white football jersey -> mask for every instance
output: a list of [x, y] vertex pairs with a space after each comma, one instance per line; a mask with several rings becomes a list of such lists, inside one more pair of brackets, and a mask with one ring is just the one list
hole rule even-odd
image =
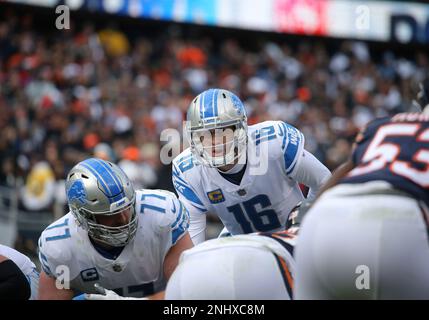
[[0, 244], [0, 255], [4, 256], [13, 261], [25, 275], [30, 274], [36, 267], [34, 263], [25, 255], [14, 249], [7, 246], [3, 245]]
[[247, 165], [239, 186], [222, 177], [217, 169], [197, 164], [189, 147], [173, 160], [173, 183], [180, 198], [188, 209], [202, 213], [210, 212], [217, 215], [231, 234], [245, 234], [259, 231], [266, 232], [284, 229], [290, 212], [304, 197], [297, 182], [293, 178], [304, 148], [304, 136], [299, 130], [288, 124], [281, 121], [267, 121], [248, 127]]
[[186, 209], [173, 193], [162, 190], [137, 190], [135, 208], [138, 218], [138, 228], [134, 239], [127, 244], [116, 259], [109, 259], [100, 254], [91, 243], [87, 233], [83, 228], [79, 227], [71, 212], [50, 225], [43, 232], [39, 240], [39, 259], [45, 273], [53, 277], [57, 277], [65, 272], [69, 272], [70, 280], [70, 288], [79, 293], [95, 293], [94, 284], [98, 283], [103, 287], [114, 291], [123, 296], [142, 297], [163, 290], [165, 286], [164, 271], [163, 265], [166, 254], [173, 245], [186, 234], [189, 224], [189, 214]]
[[34, 263], [25, 255], [14, 249], [4, 245], [0, 245], [0, 255], [1, 255], [6, 257], [15, 263], [26, 277], [30, 285], [31, 293], [30, 300], [37, 300], [38, 291], [39, 273]]

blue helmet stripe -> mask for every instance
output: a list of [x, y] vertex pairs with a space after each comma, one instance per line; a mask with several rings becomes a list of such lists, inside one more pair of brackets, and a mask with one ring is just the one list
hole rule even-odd
[[[93, 173], [97, 178], [100, 182], [108, 197], [112, 197], [122, 193], [123, 189], [119, 183], [113, 171], [110, 167], [106, 166], [103, 162], [97, 159], [92, 158], [84, 161], [81, 164]], [[115, 199], [109, 199], [109, 201], [113, 201]]]
[[215, 89], [214, 92], [214, 97], [213, 110], [214, 116], [218, 116], [218, 99], [219, 89]]
[[91, 167], [89, 165], [82, 162], [81, 165], [88, 169], [91, 173], [95, 175], [97, 179], [100, 183], [103, 188], [110, 198], [111, 194], [110, 189], [108, 189], [104, 181], [100, 175], [99, 175], [97, 171], [96, 171]]
[[98, 162], [105, 168], [106, 168], [107, 172], [112, 176], [115, 181], [116, 184], [122, 193], [123, 190], [121, 182], [113, 171], [111, 167], [109, 165], [102, 161], [98, 159], [94, 159]]
[[214, 103], [213, 99], [214, 97], [214, 91], [216, 90], [211, 89], [206, 91], [203, 94], [203, 103], [204, 115], [204, 119], [214, 117], [214, 109], [213, 105]]
[[206, 93], [204, 93], [200, 95], [199, 103], [200, 117], [202, 119], [204, 119], [205, 118], [203, 105], [203, 101], [204, 95]]
[[122, 192], [122, 190], [121, 185], [117, 183], [117, 179], [115, 179], [114, 173], [111, 169], [111, 168], [107, 166], [101, 161], [97, 159], [93, 158], [92, 158], [87, 160], [87, 161], [102, 177], [106, 183], [108, 187], [111, 192], [110, 196], [114, 196]]

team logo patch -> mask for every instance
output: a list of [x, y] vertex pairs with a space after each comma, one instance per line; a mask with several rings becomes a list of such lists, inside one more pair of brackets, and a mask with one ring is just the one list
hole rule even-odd
[[81, 204], [85, 204], [86, 198], [86, 192], [82, 181], [80, 180], [76, 180], [72, 185], [68, 191], [67, 196], [68, 200], [71, 202], [79, 201]]
[[215, 190], [211, 191], [207, 193], [209, 199], [211, 203], [220, 203], [225, 201], [224, 195], [223, 194], [220, 188]]

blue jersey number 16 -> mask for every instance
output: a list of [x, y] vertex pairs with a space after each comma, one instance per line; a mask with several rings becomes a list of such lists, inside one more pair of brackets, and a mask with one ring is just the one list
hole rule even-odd
[[271, 202], [267, 195], [258, 195], [249, 200], [246, 201], [241, 204], [237, 204], [226, 208], [234, 215], [234, 216], [237, 221], [241, 226], [244, 233], [251, 233], [257, 231], [270, 231], [281, 227], [281, 224], [275, 211], [271, 209], [264, 210], [257, 212], [256, 206], [260, 205], [261, 209], [271, 206]]

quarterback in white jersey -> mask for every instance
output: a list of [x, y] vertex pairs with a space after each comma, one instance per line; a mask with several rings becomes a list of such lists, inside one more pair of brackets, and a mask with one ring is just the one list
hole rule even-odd
[[187, 231], [190, 218], [186, 209], [173, 193], [161, 190], [134, 190], [129, 180], [120, 168], [109, 162], [93, 158], [81, 162], [72, 169], [68, 175], [66, 187], [68, 200], [71, 211], [45, 229], [39, 240], [39, 257], [43, 270], [41, 277], [39, 294], [41, 299], [70, 299], [78, 293], [96, 293], [95, 284], [114, 291], [123, 296], [143, 297], [164, 290], [166, 281], [173, 271], [182, 251], [193, 246]]
[[38, 287], [39, 277], [39, 273], [34, 263], [25, 255], [14, 249], [4, 245], [0, 245], [0, 256], [3, 256], [13, 261], [19, 268], [26, 277], [31, 289], [31, 293], [30, 300], [37, 300]]
[[295, 265], [293, 254], [296, 238], [295, 234], [285, 231], [274, 233], [258, 233], [220, 238], [206, 241], [183, 253], [180, 258], [179, 264], [168, 282], [165, 294], [165, 299], [172, 300], [192, 300], [196, 299], [211, 300], [227, 299], [232, 300], [252, 300], [256, 299], [289, 300], [293, 298], [293, 281], [295, 270]]
[[238, 97], [226, 90], [218, 89], [210, 89], [200, 94], [192, 101], [187, 114], [187, 131], [191, 146], [173, 160], [172, 180], [180, 199], [185, 205], [190, 213], [191, 220], [189, 231], [195, 245], [205, 240], [206, 212], [217, 214], [229, 233], [233, 235], [250, 233], [259, 231], [264, 232], [284, 230], [290, 213], [304, 198], [299, 186], [299, 182], [310, 188], [307, 199], [313, 199], [320, 188], [330, 177], [330, 171], [310, 153], [304, 149], [304, 135], [292, 126], [281, 121], [268, 121], [247, 127], [247, 119], [244, 106]]

